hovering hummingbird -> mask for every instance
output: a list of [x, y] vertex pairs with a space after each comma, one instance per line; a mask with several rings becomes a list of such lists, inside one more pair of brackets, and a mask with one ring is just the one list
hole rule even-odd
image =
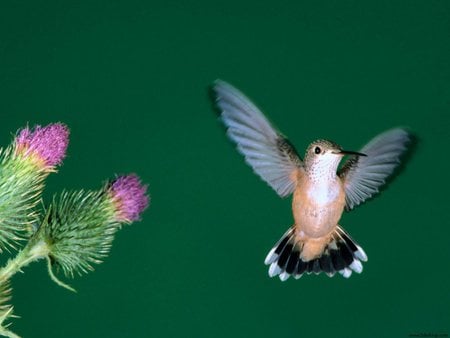
[[[283, 282], [290, 277], [299, 278], [306, 272], [318, 274], [322, 271], [331, 277], [337, 272], [348, 279], [353, 271], [362, 273], [362, 262], [367, 261], [367, 254], [338, 223], [344, 210], [350, 210], [377, 193], [388, 177], [399, 164], [401, 155], [406, 151], [410, 138], [408, 132], [399, 128], [389, 130], [375, 137], [358, 152], [344, 150], [336, 143], [326, 140], [318, 140], [308, 145], [303, 161], [292, 144], [274, 128], [260, 110], [241, 92], [226, 82], [217, 79], [212, 88], [221, 119], [227, 128], [227, 136], [237, 144], [237, 148], [254, 171], [276, 191], [281, 198], [293, 194], [292, 206], [294, 223], [269, 252], [264, 263], [269, 266], [269, 277], [278, 276]], [[351, 156], [339, 170], [338, 166], [340, 162], [345, 155]]]

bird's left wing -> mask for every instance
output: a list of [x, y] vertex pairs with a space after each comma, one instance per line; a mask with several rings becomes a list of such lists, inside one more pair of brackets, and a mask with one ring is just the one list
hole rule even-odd
[[265, 181], [282, 197], [289, 196], [295, 189], [299, 171], [303, 171], [303, 166], [300, 158], [295, 149], [287, 139], [277, 132], [260, 110], [245, 96], [235, 88], [229, 84], [221, 80], [217, 80], [212, 88], [214, 92], [217, 105], [221, 112], [220, 116], [227, 129], [227, 135], [237, 144], [237, 148], [244, 156], [246, 161], [261, 178]]
[[396, 128], [385, 132], [377, 136], [361, 149], [360, 152], [368, 156], [360, 156], [354, 155], [347, 161], [341, 169], [338, 174], [343, 181], [346, 195], [346, 209], [349, 210], [360, 204], [378, 192], [380, 187], [383, 185], [388, 177], [400, 163], [400, 157], [407, 150], [407, 145], [410, 141], [410, 136], [404, 129]]

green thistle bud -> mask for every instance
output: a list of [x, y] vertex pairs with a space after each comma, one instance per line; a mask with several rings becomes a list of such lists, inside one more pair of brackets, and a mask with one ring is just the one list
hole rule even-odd
[[138, 219], [140, 215], [147, 205], [146, 187], [142, 186], [135, 175], [119, 177], [105, 185], [103, 189], [96, 191], [65, 192], [53, 198], [53, 201], [46, 213], [46, 217], [42, 224], [39, 235], [47, 244], [50, 258], [53, 264], [60, 268], [66, 276], [73, 277], [75, 273], [82, 274], [93, 270], [93, 264], [99, 264], [109, 253], [115, 233], [123, 223], [130, 223]]
[[115, 220], [109, 201], [105, 196], [105, 191], [95, 191], [64, 192], [55, 197], [47, 212], [47, 218], [43, 225], [45, 240], [50, 251], [49, 255], [54, 263], [61, 268], [66, 276], [73, 277], [74, 272], [85, 273], [93, 269], [92, 264], [99, 264], [109, 251], [116, 231], [121, 224]]
[[44, 127], [37, 126], [31, 130], [27, 128], [19, 130], [12, 145], [0, 152], [0, 250], [9, 247], [14, 248], [18, 241], [31, 235], [33, 223], [37, 222], [37, 216], [33, 210], [39, 201], [43, 188], [43, 182], [50, 172], [55, 171], [55, 166], [61, 162], [65, 155], [69, 133], [67, 127], [62, 124], [51, 124]]

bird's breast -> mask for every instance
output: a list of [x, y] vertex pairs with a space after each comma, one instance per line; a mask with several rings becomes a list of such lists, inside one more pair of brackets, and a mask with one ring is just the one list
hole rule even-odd
[[293, 212], [295, 221], [297, 228], [304, 232], [306, 236], [317, 238], [328, 234], [335, 228], [342, 214], [345, 203], [345, 194], [340, 180], [338, 178], [335, 180], [330, 180], [323, 182], [311, 182], [305, 181], [300, 183], [294, 193], [293, 206]]
[[318, 206], [327, 205], [334, 203], [338, 198], [341, 192], [340, 185], [336, 183], [331, 183], [327, 182], [323, 183], [310, 184], [306, 189], [307, 199], [313, 203]]

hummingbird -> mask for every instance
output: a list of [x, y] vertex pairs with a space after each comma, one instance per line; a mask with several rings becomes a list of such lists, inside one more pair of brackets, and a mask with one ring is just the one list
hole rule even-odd
[[[351, 276], [352, 272], [361, 273], [363, 269], [362, 262], [367, 262], [367, 256], [364, 251], [338, 223], [345, 209], [349, 211], [379, 192], [380, 188], [398, 165], [402, 156], [406, 151], [411, 138], [409, 133], [403, 128], [395, 128], [377, 135], [358, 152], [345, 150], [340, 145], [328, 140], [320, 139], [311, 143], [307, 148], [303, 160], [288, 139], [276, 130], [260, 110], [241, 92], [225, 81], [216, 80], [212, 87], [212, 93], [229, 138], [236, 143], [238, 151], [243, 155], [247, 164], [283, 198], [292, 194], [292, 208], [294, 223], [268, 253], [264, 263], [269, 266], [268, 272], [270, 277], [278, 276], [282, 282], [292, 276], [297, 279], [305, 274], [318, 274], [322, 272], [331, 277], [338, 273], [347, 278]], [[347, 154], [349, 158], [339, 167], [340, 163]]]

